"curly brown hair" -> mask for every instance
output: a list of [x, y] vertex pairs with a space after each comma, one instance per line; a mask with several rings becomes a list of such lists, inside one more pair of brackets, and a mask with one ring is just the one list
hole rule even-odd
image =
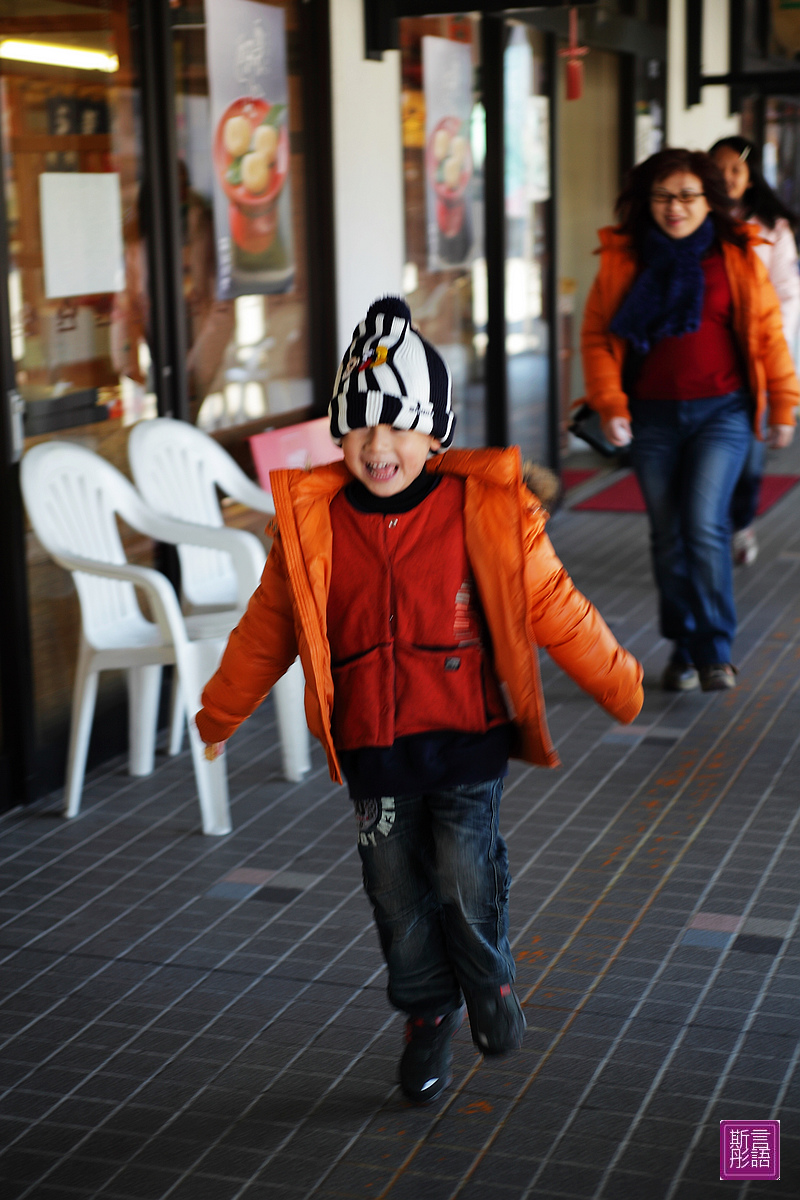
[[748, 243], [747, 234], [732, 214], [733, 205], [728, 195], [722, 172], [708, 153], [680, 148], [665, 148], [629, 170], [624, 187], [616, 202], [615, 211], [619, 220], [617, 231], [631, 238], [637, 256], [641, 259], [646, 232], [654, 225], [650, 207], [650, 198], [652, 187], [678, 171], [695, 175], [701, 182], [719, 240], [744, 248]]

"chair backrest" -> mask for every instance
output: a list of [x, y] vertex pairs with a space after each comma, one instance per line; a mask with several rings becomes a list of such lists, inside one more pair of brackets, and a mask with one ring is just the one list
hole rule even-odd
[[[212, 438], [188, 423], [167, 418], [140, 421], [131, 432], [128, 449], [131, 468], [137, 487], [148, 504], [157, 511], [181, 520], [218, 527], [224, 525], [217, 489], [250, 506], [269, 513], [274, 511], [269, 497], [253, 484], [225, 450]], [[195, 607], [233, 605], [237, 601], [236, 575], [229, 555], [220, 551], [196, 546], [178, 545], [182, 589], [186, 600]]]
[[[34, 446], [24, 455], [21, 466], [21, 485], [27, 512], [37, 538], [51, 555], [76, 555], [106, 563], [123, 564], [127, 561], [116, 521], [117, 513], [133, 528], [139, 528], [141, 503], [133, 487], [117, 469], [96, 454], [74, 443], [52, 441]], [[80, 600], [85, 635], [91, 642], [93, 633], [133, 617], [142, 617], [133, 584], [74, 571], [73, 575]]]

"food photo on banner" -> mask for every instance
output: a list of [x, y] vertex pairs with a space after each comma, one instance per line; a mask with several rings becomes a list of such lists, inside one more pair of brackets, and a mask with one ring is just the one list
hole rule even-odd
[[422, 37], [423, 86], [425, 101], [425, 157], [427, 238], [429, 270], [438, 270], [468, 265], [475, 256], [474, 185], [474, 167], [470, 137], [472, 109], [472, 71], [471, 48], [466, 44], [432, 36]]
[[286, 43], [284, 9], [247, 0], [206, 0], [206, 30], [211, 116], [214, 224], [218, 262], [217, 297], [222, 300], [244, 295], [289, 292], [295, 279], [291, 224], [289, 121]]

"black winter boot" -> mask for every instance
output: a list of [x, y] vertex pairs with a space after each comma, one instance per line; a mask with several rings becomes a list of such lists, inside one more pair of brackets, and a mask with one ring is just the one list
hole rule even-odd
[[406, 1024], [406, 1047], [400, 1061], [400, 1082], [403, 1092], [413, 1103], [422, 1104], [432, 1102], [439, 1097], [451, 1081], [452, 1052], [451, 1039], [462, 1023], [465, 1011], [463, 1005], [460, 1009], [431, 1020], [409, 1019]]
[[466, 996], [473, 1041], [479, 1050], [485, 1055], [497, 1055], [521, 1048], [526, 1022], [519, 1001], [510, 983], [495, 988], [475, 992]]

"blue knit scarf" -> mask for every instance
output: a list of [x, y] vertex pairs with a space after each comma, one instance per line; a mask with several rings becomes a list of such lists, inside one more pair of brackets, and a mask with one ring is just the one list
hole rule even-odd
[[646, 234], [644, 249], [644, 266], [610, 324], [611, 331], [629, 342], [637, 354], [646, 355], [654, 343], [667, 336], [677, 336], [696, 331], [700, 327], [705, 287], [704, 275], [701, 261], [714, 240], [715, 230], [710, 214], [695, 232], [686, 238], [674, 239], [654, 225]]

